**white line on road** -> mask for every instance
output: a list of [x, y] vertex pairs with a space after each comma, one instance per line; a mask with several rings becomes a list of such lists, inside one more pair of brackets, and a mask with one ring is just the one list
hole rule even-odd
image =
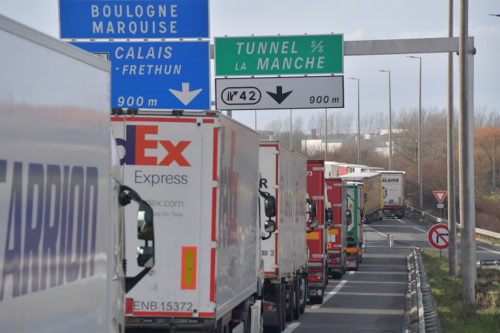
[[364, 227], [369, 229], [370, 230], [375, 232], [384, 237], [387, 237], [387, 234], [385, 234], [369, 226], [365, 225], [364, 226]]
[[418, 227], [413, 227], [416, 229], [424, 233], [427, 233], [429, 231], [425, 230], [424, 230]]
[[500, 254], [500, 252], [490, 249], [486, 248], [482, 246], [477, 246], [477, 248], [487, 252], [491, 252], [496, 254]]
[[[321, 307], [324, 304], [332, 297], [344, 286], [347, 281], [348, 280], [342, 280], [336, 285], [334, 289], [327, 294], [325, 298], [324, 296], [323, 302], [322, 304], [318, 304], [311, 306], [311, 309], [317, 309]], [[351, 273], [350, 271], [349, 273]]]
[[403, 224], [406, 224], [406, 222], [404, 222], [404, 221], [400, 219], [396, 219], [397, 221]]
[[290, 324], [289, 324], [282, 333], [290, 333], [294, 331], [301, 323], [299, 322], [295, 322]]

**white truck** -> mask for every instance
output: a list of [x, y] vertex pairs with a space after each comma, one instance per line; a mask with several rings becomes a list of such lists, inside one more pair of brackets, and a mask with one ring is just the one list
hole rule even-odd
[[259, 150], [259, 170], [261, 179], [260, 188], [269, 191], [276, 199], [277, 214], [276, 219], [276, 233], [265, 235], [261, 245], [261, 251], [264, 267], [264, 285], [263, 289], [264, 325], [270, 329], [280, 332], [284, 328], [285, 322], [299, 317], [304, 311], [307, 300], [307, 265], [306, 224], [307, 220], [306, 205], [307, 194], [306, 187], [306, 181], [307, 161], [305, 156], [291, 151], [277, 141], [260, 141]]
[[[5, 332], [114, 332], [124, 332], [125, 292], [131, 288], [153, 267], [154, 255], [152, 221], [153, 211], [133, 190], [120, 184], [121, 177], [116, 148], [113, 143], [109, 118], [110, 108], [110, 63], [6, 18], [0, 15], [0, 51], [2, 55], [0, 63], [0, 163], [0, 331]], [[140, 238], [140, 253], [136, 254], [141, 267], [135, 277], [125, 278], [123, 257], [125, 232], [136, 241]], [[126, 204], [131, 200], [139, 202], [140, 221], [135, 207], [134, 224], [130, 229], [124, 229], [120, 205]]]
[[383, 211], [385, 215], [389, 215], [394, 216], [398, 218], [402, 218], [405, 213], [405, 205], [406, 171], [376, 171], [382, 176], [381, 180], [382, 184], [383, 206]]
[[[258, 216], [259, 181], [258, 176], [258, 141], [256, 132], [214, 111], [145, 111], [135, 115], [117, 115], [112, 117], [113, 129], [120, 148], [125, 179], [141, 192], [155, 210], [156, 232], [157, 237], [156, 256], [157, 267], [153, 269], [127, 294], [126, 328], [158, 328], [174, 330], [195, 330], [223, 332], [258, 332], [261, 324], [261, 290], [262, 284], [260, 246], [261, 231]], [[126, 210], [125, 225], [133, 224], [134, 217]], [[129, 264], [132, 272], [137, 273], [141, 268]], [[127, 257], [134, 257], [135, 253], [129, 251]], [[126, 242], [133, 241], [130, 236]]]

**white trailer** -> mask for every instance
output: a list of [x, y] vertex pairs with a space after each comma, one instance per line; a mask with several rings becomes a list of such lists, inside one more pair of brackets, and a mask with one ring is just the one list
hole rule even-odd
[[[5, 332], [117, 332], [124, 332], [124, 290], [141, 278], [125, 279], [123, 267], [123, 228], [119, 205], [131, 199], [140, 202], [142, 207], [146, 207], [135, 192], [120, 185], [121, 178], [116, 149], [112, 141], [109, 117], [110, 107], [110, 63], [6, 18], [0, 15], [0, 118], [0, 253], [0, 331]], [[130, 233], [132, 239], [137, 237], [137, 209]], [[144, 239], [152, 240], [148, 231], [138, 235]], [[154, 247], [142, 247], [143, 252], [154, 253]], [[144, 209], [141, 213], [152, 216], [152, 211]], [[141, 273], [150, 270], [141, 268]]]
[[[113, 127], [118, 145], [122, 147], [122, 157], [125, 179], [141, 192], [155, 210], [157, 242], [156, 259], [157, 265], [127, 296], [126, 327], [141, 327], [219, 331], [247, 329], [253, 319], [252, 332], [259, 329], [261, 313], [260, 288], [260, 230], [258, 219], [258, 142], [256, 132], [216, 112], [155, 111], [154, 113], [112, 117]], [[126, 212], [126, 225], [133, 222], [133, 217]], [[129, 264], [131, 271], [136, 273], [139, 268]], [[127, 253], [128, 259], [135, 255], [132, 251]]]
[[264, 237], [261, 243], [264, 268], [264, 287], [263, 291], [264, 307], [264, 326], [270, 326], [277, 331], [281, 331], [286, 320], [297, 319], [304, 310], [307, 299], [307, 263], [306, 226], [307, 219], [306, 206], [307, 193], [306, 188], [306, 181], [307, 161], [305, 156], [291, 151], [277, 141], [260, 141], [259, 152], [259, 170], [261, 178], [261, 189], [267, 190], [275, 196], [277, 202], [276, 233]]
[[389, 215], [393, 215], [398, 218], [402, 218], [405, 213], [405, 192], [406, 184], [405, 180], [406, 172], [404, 171], [378, 171], [381, 176], [383, 201], [384, 205], [383, 208], [384, 214]]

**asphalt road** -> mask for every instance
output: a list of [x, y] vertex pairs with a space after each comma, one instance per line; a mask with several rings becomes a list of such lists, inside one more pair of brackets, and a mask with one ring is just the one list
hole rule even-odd
[[405, 296], [408, 285], [407, 263], [406, 258], [410, 251], [409, 248], [389, 247], [385, 235], [380, 234], [370, 228], [365, 228], [365, 235], [366, 243], [363, 259], [358, 271], [347, 272], [340, 280], [330, 280], [326, 293], [324, 304], [308, 306], [304, 315], [296, 322], [289, 323], [284, 332], [288, 333], [317, 332], [371, 332], [401, 332], [405, 308]]
[[[341, 332], [346, 333], [353, 332], [401, 332], [404, 318], [405, 304], [405, 297], [408, 285], [408, 278], [406, 257], [414, 247], [440, 252], [430, 246], [427, 236], [427, 231], [431, 226], [423, 222], [405, 219], [385, 219], [365, 226], [365, 251], [363, 261], [360, 265], [359, 270], [347, 272], [341, 279], [329, 281], [324, 303], [320, 305], [308, 306], [299, 321], [288, 323], [284, 333], [329, 332]], [[500, 259], [500, 247], [477, 241], [477, 260], [490, 259]], [[389, 247], [387, 234], [391, 234], [393, 241], [393, 246]], [[442, 250], [443, 260], [446, 260], [447, 250]], [[460, 244], [459, 239], [457, 246], [460, 252]]]

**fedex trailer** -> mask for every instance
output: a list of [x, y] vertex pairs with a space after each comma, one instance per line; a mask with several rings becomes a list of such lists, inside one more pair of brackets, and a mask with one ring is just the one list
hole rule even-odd
[[300, 312], [304, 312], [307, 296], [306, 290], [307, 284], [306, 211], [306, 160], [305, 156], [291, 151], [277, 141], [260, 141], [259, 150], [259, 170], [261, 181], [261, 188], [273, 194], [276, 199], [277, 214], [276, 219], [276, 232], [268, 235], [263, 231], [265, 235], [261, 243], [261, 253], [264, 266], [264, 284], [263, 291], [264, 325], [276, 331], [281, 331], [284, 327], [285, 320], [299, 319]]
[[[2, 332], [124, 332], [125, 294], [153, 267], [154, 255], [152, 220], [153, 211], [134, 190], [123, 185], [109, 119], [110, 105], [110, 63], [8, 19], [0, 15], [0, 117], [0, 233], [0, 328]], [[124, 252], [124, 233], [140, 246], [139, 253], [134, 252], [133, 262], [138, 261], [138, 275], [129, 278], [125, 277]], [[121, 207], [132, 200], [140, 205], [130, 210], [135, 213], [129, 228], [124, 228]]]
[[[260, 245], [261, 230], [258, 217], [258, 141], [256, 132], [217, 112], [207, 111], [193, 112], [171, 111], [156, 111], [135, 115], [117, 115], [112, 118], [113, 128], [120, 150], [125, 179], [142, 192], [145, 198], [155, 209], [157, 241], [156, 256], [157, 266], [127, 294], [126, 328], [153, 328], [226, 332], [235, 331], [258, 332], [261, 320], [261, 268]], [[133, 220], [132, 215], [126, 214], [126, 225]], [[139, 269], [133, 265], [128, 268], [135, 272]], [[127, 252], [127, 257], [135, 256], [133, 252]]]

